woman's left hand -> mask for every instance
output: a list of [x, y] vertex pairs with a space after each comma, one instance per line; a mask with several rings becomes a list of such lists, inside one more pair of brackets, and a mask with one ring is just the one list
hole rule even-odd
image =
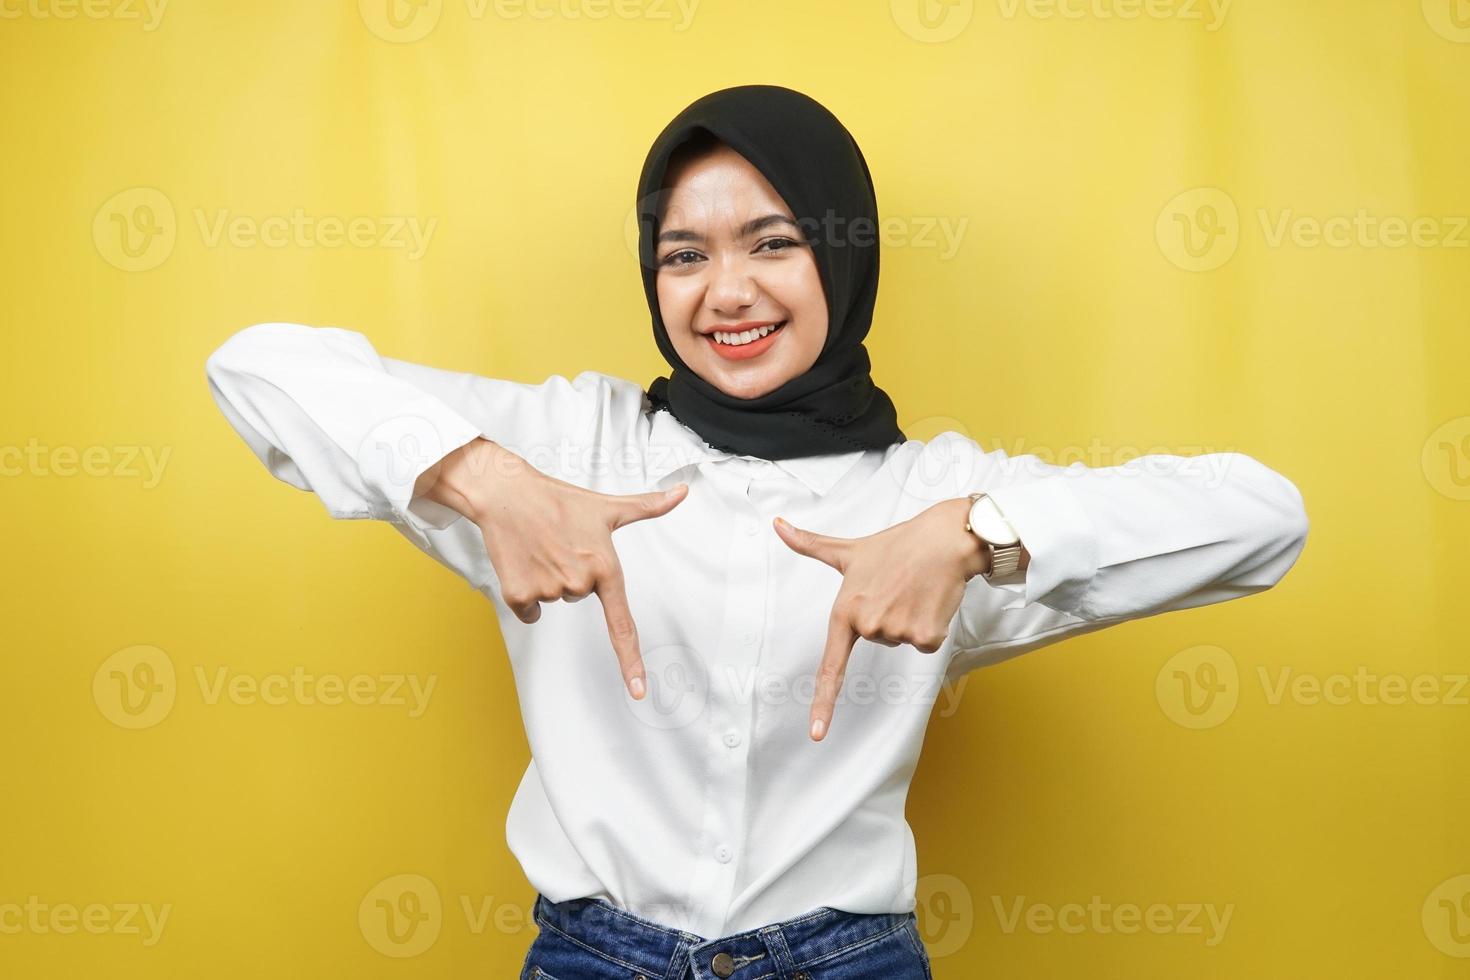
[[778, 535], [793, 551], [828, 564], [842, 574], [843, 581], [829, 618], [829, 629], [812, 704], [810, 737], [820, 742], [830, 725], [851, 652], [858, 637], [891, 647], [909, 643], [923, 653], [935, 653], [947, 638], [949, 625], [962, 600], [968, 581], [988, 568], [988, 557], [977, 536], [965, 530], [970, 500], [962, 497], [937, 503], [909, 520], [861, 538], [831, 537], [795, 527], [778, 517], [774, 523]]

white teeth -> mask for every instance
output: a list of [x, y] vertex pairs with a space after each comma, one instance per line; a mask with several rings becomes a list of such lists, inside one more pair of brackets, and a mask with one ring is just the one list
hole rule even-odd
[[712, 335], [718, 343], [736, 346], [747, 344], [764, 336], [780, 325], [779, 323], [738, 333], [716, 332]]

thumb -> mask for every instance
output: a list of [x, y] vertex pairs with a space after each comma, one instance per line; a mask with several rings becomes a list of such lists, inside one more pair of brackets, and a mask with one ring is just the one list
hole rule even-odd
[[637, 521], [664, 515], [684, 499], [687, 494], [688, 483], [681, 483], [669, 490], [614, 496], [610, 498], [614, 501], [612, 512], [613, 519], [612, 530]]
[[838, 571], [842, 571], [848, 545], [848, 539], [827, 536], [794, 526], [778, 516], [773, 522], [778, 535], [789, 548], [799, 554], [824, 562]]

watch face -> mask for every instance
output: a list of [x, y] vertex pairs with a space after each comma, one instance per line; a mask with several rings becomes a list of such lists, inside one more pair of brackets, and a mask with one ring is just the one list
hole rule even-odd
[[994, 545], [1003, 546], [1014, 544], [1018, 539], [1016, 534], [1002, 515], [998, 507], [989, 496], [978, 498], [971, 506], [969, 522], [973, 531], [986, 541]]

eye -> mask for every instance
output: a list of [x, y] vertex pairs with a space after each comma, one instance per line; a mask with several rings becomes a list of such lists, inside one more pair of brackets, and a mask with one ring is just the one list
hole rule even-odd
[[[659, 262], [661, 266], [682, 266], [690, 264], [700, 258], [699, 254], [691, 249], [685, 249], [671, 253]], [[680, 256], [692, 256], [693, 258], [688, 261], [681, 261]]]
[[767, 251], [780, 251], [799, 246], [799, 243], [789, 238], [783, 237], [777, 237], [765, 240], [758, 245], [756, 250], [759, 251], [766, 245], [778, 246]]

